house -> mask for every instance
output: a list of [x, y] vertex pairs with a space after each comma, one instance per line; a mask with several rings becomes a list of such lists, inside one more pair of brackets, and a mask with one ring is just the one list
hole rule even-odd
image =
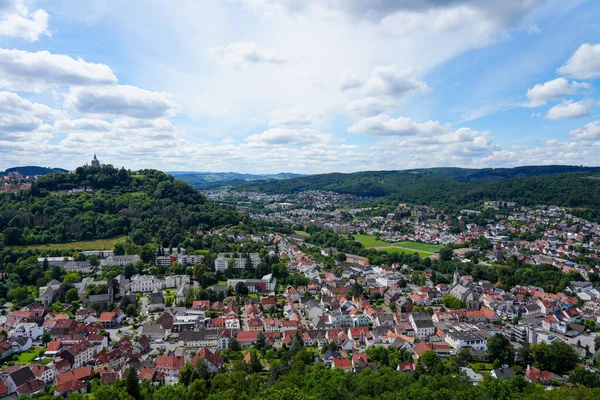
[[358, 368], [363, 368], [367, 365], [368, 361], [368, 358], [366, 353], [356, 353], [352, 354], [352, 366], [355, 371]]
[[184, 368], [185, 361], [183, 356], [171, 356], [163, 355], [157, 357], [155, 362], [155, 366], [156, 370], [162, 373], [165, 377], [165, 383], [174, 384], [178, 382], [178, 376], [179, 372]]
[[248, 348], [256, 344], [257, 338], [259, 331], [255, 330], [251, 330], [253, 331], [241, 331], [237, 333], [237, 339], [238, 343], [243, 347], [241, 348]]
[[143, 324], [141, 334], [146, 336], [151, 340], [155, 340], [159, 339], [166, 340], [168, 331], [158, 324]]
[[99, 318], [99, 322], [101, 323], [104, 328], [113, 328], [121, 324], [122, 318], [120, 320], [116, 312], [102, 312], [102, 313]]
[[352, 367], [350, 359], [346, 357], [340, 357], [342, 358], [337, 358], [333, 360], [332, 368], [339, 369], [349, 372], [352, 371]]
[[204, 329], [197, 331], [183, 331], [181, 334], [181, 339], [183, 342], [184, 347], [193, 347], [197, 348], [204, 347], [216, 347], [218, 338], [219, 336], [219, 332], [215, 330], [210, 330]]
[[461, 367], [461, 372], [466, 375], [469, 380], [475, 385], [480, 382], [484, 379], [482, 375], [473, 371], [473, 369], [466, 367]]
[[41, 380], [46, 384], [51, 384], [54, 380], [54, 373], [52, 369], [44, 365], [38, 364], [34, 364], [29, 367], [36, 378]]
[[419, 359], [425, 352], [430, 351], [434, 351], [438, 356], [443, 357], [450, 355], [450, 346], [446, 343], [428, 343], [424, 341], [421, 341], [415, 345], [413, 351], [413, 359]]
[[161, 315], [157, 320], [156, 323], [160, 325], [163, 329], [171, 329], [175, 318], [173, 314], [169, 311], [164, 311]]
[[140, 259], [139, 255], [123, 255], [121, 256], [111, 255], [106, 258], [100, 261], [100, 266], [103, 267], [122, 266], [130, 264], [135, 265]]
[[92, 361], [93, 356], [96, 354], [96, 347], [91, 344], [88, 340], [83, 340], [78, 343], [66, 349], [59, 353], [59, 356], [67, 360], [71, 363], [73, 370], [81, 367]]
[[162, 291], [164, 286], [164, 282], [152, 275], [133, 275], [130, 280], [130, 284], [131, 292], [136, 293], [145, 293], [157, 291]]
[[18, 323], [12, 333], [13, 337], [28, 337], [35, 341], [41, 337], [44, 332], [43, 328], [39, 326], [35, 323]]
[[492, 370], [490, 374], [493, 378], [500, 379], [508, 379], [516, 376], [515, 371], [511, 368], [495, 368], [497, 369]]
[[525, 375], [527, 380], [532, 383], [539, 383], [543, 385], [549, 384], [552, 380], [552, 375], [550, 372], [541, 370], [533, 366], [529, 366], [525, 373]]
[[80, 368], [67, 371], [58, 375], [56, 379], [56, 384], [61, 385], [67, 383], [74, 380], [79, 380], [81, 381], [90, 379], [93, 373], [93, 368], [90, 366], [85, 366]]
[[458, 351], [463, 348], [471, 348], [486, 351], [487, 349], [487, 340], [482, 336], [474, 332], [463, 332], [452, 331], [444, 333], [444, 340], [454, 349]]
[[165, 308], [165, 300], [163, 296], [162, 292], [153, 292], [150, 296], [150, 303], [148, 307], [149, 312], [153, 312], [157, 310], [161, 310]]
[[423, 319], [417, 319], [410, 322], [414, 330], [416, 339], [424, 339], [429, 337], [435, 334], [435, 326], [431, 320]]
[[398, 364], [397, 369], [397, 371], [402, 372], [413, 372], [415, 369], [415, 364], [411, 362], [405, 362], [407, 363], [402, 363]]
[[33, 380], [25, 383], [17, 388], [16, 392], [17, 396], [28, 395], [33, 395], [42, 392], [45, 388], [45, 384], [42, 380], [38, 379]]
[[23, 367], [9, 374], [6, 378], [4, 382], [6, 386], [7, 390], [9, 394], [16, 392], [18, 388], [27, 383], [36, 380], [35, 376], [29, 367]]
[[222, 357], [216, 354], [211, 351], [206, 347], [202, 347], [196, 355], [192, 358], [192, 363], [195, 367], [200, 361], [204, 363], [210, 372], [217, 372], [224, 366], [224, 361]]
[[87, 386], [84, 382], [77, 380], [72, 380], [55, 387], [54, 396], [62, 396], [66, 397], [75, 392], [82, 394], [87, 393]]

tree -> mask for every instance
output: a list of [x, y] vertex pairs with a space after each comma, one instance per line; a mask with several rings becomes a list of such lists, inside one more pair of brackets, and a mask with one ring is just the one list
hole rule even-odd
[[206, 381], [203, 379], [195, 379], [190, 385], [188, 389], [187, 396], [186, 398], [192, 400], [202, 400], [206, 398], [208, 394], [208, 391], [206, 385]]
[[76, 272], [69, 272], [64, 276], [63, 281], [65, 283], [76, 283], [81, 281], [81, 279], [82, 279], [80, 274]]
[[140, 256], [141, 260], [145, 263], [150, 263], [154, 261], [154, 258], [156, 251], [155, 247], [152, 244], [148, 243], [143, 245], [140, 252]]
[[131, 366], [127, 371], [125, 379], [125, 385], [127, 393], [132, 397], [137, 400], [141, 400], [141, 393], [140, 389], [139, 380], [136, 370]]
[[44, 332], [41, 337], [41, 341], [43, 345], [47, 345], [52, 339], [52, 338], [49, 332]]
[[418, 361], [420, 361], [423, 365], [427, 367], [427, 371], [430, 373], [435, 373], [437, 366], [441, 363], [441, 359], [440, 358], [434, 351], [430, 350], [425, 352], [424, 352]]
[[364, 294], [364, 288], [357, 282], [355, 282], [350, 288], [348, 291], [348, 294], [351, 298], [356, 296], [360, 296]]
[[179, 378], [179, 382], [184, 386], [188, 387], [191, 383], [194, 372], [194, 367], [191, 363], [187, 362], [184, 366], [184, 368], [180, 370], [178, 378]]
[[505, 364], [512, 365], [514, 361], [514, 349], [508, 338], [503, 335], [498, 334], [490, 337], [487, 342], [487, 353], [491, 361], [499, 360], [501, 364]]
[[298, 352], [303, 346], [303, 342], [298, 332], [296, 332], [296, 334], [290, 345], [290, 350], [292, 354], [294, 354]]
[[450, 248], [446, 247], [442, 247], [439, 251], [439, 254], [440, 260], [444, 262], [451, 261], [453, 257], [453, 250]]
[[264, 349], [266, 346], [266, 338], [265, 334], [261, 331], [257, 334], [257, 339], [256, 343], [255, 348], [260, 351]]
[[238, 282], [235, 287], [236, 294], [243, 296], [248, 295], [249, 292], [247, 287], [244, 282]]
[[579, 357], [573, 348], [573, 347], [561, 340], [554, 340], [551, 344], [541, 343], [530, 346], [533, 357], [535, 366], [543, 370], [547, 370], [559, 374], [563, 374], [573, 369], [579, 361]]
[[77, 289], [73, 288], [70, 288], [66, 293], [65, 298], [65, 302], [69, 304], [73, 303], [74, 302], [78, 302], [79, 300], [79, 295]]
[[471, 362], [473, 358], [471, 353], [469, 349], [463, 348], [457, 353], [456, 360], [457, 364], [461, 367], [465, 367]]
[[114, 249], [114, 255], [125, 255], [125, 248], [123, 244], [121, 243], [116, 243]]
[[600, 349], [600, 335], [596, 335], [594, 338], [594, 348], [596, 352]]
[[229, 343], [229, 349], [232, 351], [239, 351], [241, 350], [241, 346], [237, 340], [236, 338], [232, 338]]
[[132, 264], [128, 264], [126, 265], [125, 265], [123, 270], [123, 274], [128, 280], [132, 276], [136, 274], [136, 269], [134, 265]]
[[251, 373], [257, 373], [262, 372], [263, 368], [259, 357], [257, 352], [255, 351], [251, 351], [250, 362], [249, 360], [248, 368]]

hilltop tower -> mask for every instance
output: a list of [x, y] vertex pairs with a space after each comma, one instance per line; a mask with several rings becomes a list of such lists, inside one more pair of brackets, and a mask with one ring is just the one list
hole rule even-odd
[[453, 286], [455, 286], [460, 282], [461, 276], [458, 270], [458, 268], [456, 268], [456, 269], [453, 276]]
[[94, 168], [100, 168], [100, 163], [96, 156], [96, 154], [94, 154], [94, 157], [92, 161], [91, 162], [91, 166]]

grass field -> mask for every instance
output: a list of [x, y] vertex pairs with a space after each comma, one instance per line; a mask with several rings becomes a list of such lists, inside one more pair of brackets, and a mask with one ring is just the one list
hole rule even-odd
[[116, 244], [120, 243], [124, 244], [126, 240], [125, 235], [108, 239], [99, 239], [95, 240], [65, 243], [46, 244], [42, 244], [23, 246], [24, 248], [29, 249], [52, 250], [82, 250], [80, 251], [89, 250], [113, 250]]
[[32, 348], [25, 352], [19, 354], [18, 358], [18, 362], [23, 363], [29, 363], [38, 356], [40, 349], [36, 347], [32, 347]]
[[391, 243], [376, 239], [375, 236], [367, 235], [358, 235], [354, 235], [354, 239], [361, 243], [365, 248], [373, 248], [382, 251], [400, 253], [418, 253], [420, 257], [427, 257], [438, 251], [442, 247], [440, 246], [423, 243], [413, 242], [407, 241]]
[[308, 232], [296, 230], [297, 231], [294, 231], [295, 234], [307, 237], [311, 236], [310, 235]]

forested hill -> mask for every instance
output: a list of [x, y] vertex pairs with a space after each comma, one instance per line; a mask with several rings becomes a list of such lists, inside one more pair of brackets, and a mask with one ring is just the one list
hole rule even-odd
[[230, 208], [213, 204], [197, 191], [185, 183], [159, 171], [153, 170], [130, 171], [105, 165], [100, 168], [80, 167], [73, 173], [59, 173], [42, 176], [29, 191], [0, 194], [0, 232], [6, 245], [49, 243], [59, 243], [113, 237], [128, 234], [137, 245], [157, 240], [165, 245], [178, 246], [189, 233], [199, 229], [208, 229], [215, 226], [235, 225], [248, 218]]
[[339, 173], [317, 175], [274, 182], [265, 182], [261, 181], [238, 184], [235, 188], [243, 190], [255, 190], [271, 193], [294, 193], [306, 190], [328, 190], [362, 196], [381, 197], [394, 201], [434, 205], [447, 205], [451, 204], [464, 206], [486, 200], [516, 201], [522, 204], [552, 204], [579, 207], [598, 207], [600, 203], [600, 168], [588, 168], [561, 166], [549, 166], [547, 167], [522, 167], [510, 169], [481, 169], [438, 168], [419, 170], [393, 171], [374, 171], [345, 174]]
[[23, 166], [21, 167], [15, 167], [9, 168], [4, 171], [4, 174], [8, 174], [10, 172], [19, 172], [22, 174], [27, 176], [44, 175], [52, 173], [68, 172], [67, 170], [59, 168], [51, 168], [36, 166]]

